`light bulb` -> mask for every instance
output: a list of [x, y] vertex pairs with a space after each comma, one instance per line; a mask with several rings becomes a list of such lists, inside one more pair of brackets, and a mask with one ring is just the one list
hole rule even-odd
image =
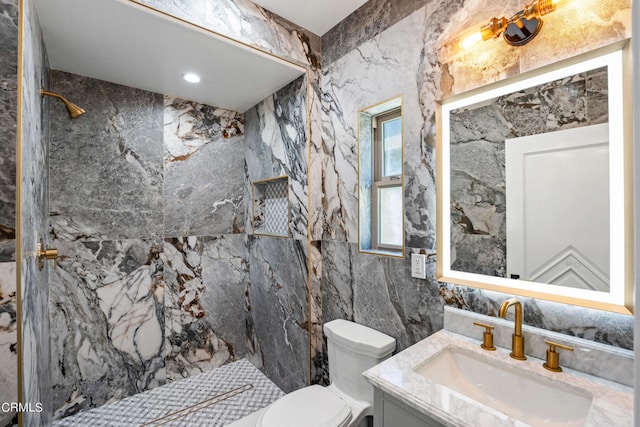
[[190, 83], [196, 83], [200, 82], [201, 79], [200, 78], [197, 74], [193, 73], [187, 73], [183, 75], [184, 80]]
[[472, 47], [482, 40], [482, 36], [481, 32], [476, 32], [462, 39], [460, 43], [460, 47], [463, 49], [468, 49]]

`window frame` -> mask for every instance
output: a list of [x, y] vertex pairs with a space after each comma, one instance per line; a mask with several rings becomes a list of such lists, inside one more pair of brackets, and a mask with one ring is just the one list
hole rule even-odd
[[[404, 242], [404, 197], [402, 197], [401, 210], [400, 214], [401, 216], [402, 228], [401, 245], [390, 245], [379, 242], [380, 218], [380, 207], [378, 194], [380, 189], [398, 187], [403, 191], [404, 155], [404, 146], [403, 135], [404, 123], [401, 106], [395, 108], [382, 112], [372, 117], [372, 153], [373, 181], [371, 187], [371, 234], [372, 238], [371, 245], [373, 250], [380, 250], [396, 252], [403, 252]], [[400, 118], [401, 124], [401, 171], [399, 175], [395, 175], [383, 176], [383, 128], [382, 123]]]

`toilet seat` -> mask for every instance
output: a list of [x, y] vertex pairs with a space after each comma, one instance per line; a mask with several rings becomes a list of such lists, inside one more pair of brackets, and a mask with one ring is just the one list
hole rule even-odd
[[342, 399], [325, 387], [314, 385], [296, 391], [287, 395], [270, 405], [262, 414], [257, 424], [258, 427], [299, 427], [303, 425], [307, 427], [346, 427], [352, 417], [351, 407]]

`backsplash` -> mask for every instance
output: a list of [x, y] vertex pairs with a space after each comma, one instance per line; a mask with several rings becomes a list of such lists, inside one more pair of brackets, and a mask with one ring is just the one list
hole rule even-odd
[[[632, 350], [627, 350], [601, 344], [533, 327], [523, 326], [523, 332], [526, 355], [542, 360], [546, 360], [546, 350], [550, 347], [544, 342], [547, 340], [572, 347], [573, 351], [561, 351], [561, 366], [583, 372], [628, 386], [633, 388], [633, 376], [628, 374], [634, 371], [634, 354]], [[493, 326], [494, 345], [507, 349], [511, 348], [512, 343], [511, 338], [514, 328], [513, 320], [494, 318], [488, 318], [478, 314], [449, 307], [445, 307], [444, 314], [444, 329], [481, 341], [483, 329], [476, 326], [472, 322], [481, 322]]]

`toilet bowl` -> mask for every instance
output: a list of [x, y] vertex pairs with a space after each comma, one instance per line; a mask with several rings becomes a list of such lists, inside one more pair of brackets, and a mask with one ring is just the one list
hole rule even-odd
[[302, 388], [287, 395], [261, 410], [229, 425], [229, 427], [356, 427], [365, 426], [365, 417], [373, 415], [373, 389], [361, 374], [390, 356], [395, 348], [395, 339], [380, 332], [353, 322], [339, 319], [324, 324], [324, 330], [327, 340], [330, 386], [326, 387], [315, 385]]

